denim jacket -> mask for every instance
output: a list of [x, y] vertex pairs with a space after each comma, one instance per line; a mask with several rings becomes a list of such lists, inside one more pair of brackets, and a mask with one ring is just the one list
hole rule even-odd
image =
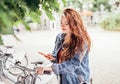
[[61, 33], [57, 35], [55, 43], [54, 49], [52, 53], [52, 54], [56, 59], [53, 64], [52, 66], [53, 72], [57, 75], [62, 74], [62, 84], [79, 84], [83, 82], [88, 83], [89, 83], [90, 79], [89, 81], [90, 77], [89, 79], [90, 73], [89, 64], [88, 51], [86, 51], [84, 55], [85, 55], [81, 61], [80, 58], [80, 53], [78, 54], [77, 52], [74, 57], [73, 57], [69, 60], [63, 61], [62, 63], [58, 64], [57, 61], [58, 57], [57, 59], [57, 55], [59, 51], [62, 47], [62, 43], [64, 39], [65, 35], [64, 33]]

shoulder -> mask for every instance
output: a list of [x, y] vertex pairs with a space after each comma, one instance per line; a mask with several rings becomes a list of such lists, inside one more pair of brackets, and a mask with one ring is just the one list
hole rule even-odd
[[56, 39], [60, 39], [60, 40], [64, 38], [65, 37], [65, 33], [61, 33], [61, 32], [57, 34]]

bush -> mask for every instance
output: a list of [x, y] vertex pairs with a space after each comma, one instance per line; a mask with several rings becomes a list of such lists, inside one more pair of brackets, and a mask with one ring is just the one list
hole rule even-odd
[[120, 15], [119, 17], [120, 13], [116, 14], [111, 14], [105, 18], [103, 18], [105, 19], [100, 22], [100, 26], [106, 30], [111, 30], [120, 31]]

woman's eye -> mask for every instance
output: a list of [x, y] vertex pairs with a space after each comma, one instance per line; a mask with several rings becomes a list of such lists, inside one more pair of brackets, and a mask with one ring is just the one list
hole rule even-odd
[[69, 25], [67, 22], [65, 25]]
[[69, 25], [69, 23], [61, 23], [61, 25]]

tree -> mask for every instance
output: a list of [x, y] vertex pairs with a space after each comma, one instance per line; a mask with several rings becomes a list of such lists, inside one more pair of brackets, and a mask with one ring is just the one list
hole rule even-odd
[[[13, 28], [12, 28], [15, 23], [20, 23], [24, 24], [26, 29], [29, 30], [30, 30], [30, 26], [29, 28], [28, 23], [30, 21], [35, 22], [41, 23], [40, 22], [40, 16], [42, 12], [42, 11], [43, 9], [51, 21], [51, 19], [54, 19], [53, 15], [52, 17], [52, 12], [54, 11], [58, 12], [60, 8], [60, 3], [56, 0], [1, 0], [0, 5], [0, 45], [3, 44], [2, 39], [2, 35], [10, 34], [14, 35], [14, 33]], [[27, 20], [26, 19], [28, 16], [30, 19], [29, 21]], [[65, 4], [65, 0], [62, 0], [63, 4]], [[40, 6], [41, 8], [42, 10], [40, 10]]]
[[93, 5], [94, 11], [101, 11], [101, 5], [103, 5], [105, 10], [108, 10], [110, 13], [111, 7], [110, 3], [109, 5], [109, 0], [94, 0]]
[[75, 8], [81, 10], [79, 9], [83, 9], [82, 8], [83, 3], [82, 5], [81, 0], [66, 0], [66, 4], [67, 8], [69, 6], [71, 6]]

